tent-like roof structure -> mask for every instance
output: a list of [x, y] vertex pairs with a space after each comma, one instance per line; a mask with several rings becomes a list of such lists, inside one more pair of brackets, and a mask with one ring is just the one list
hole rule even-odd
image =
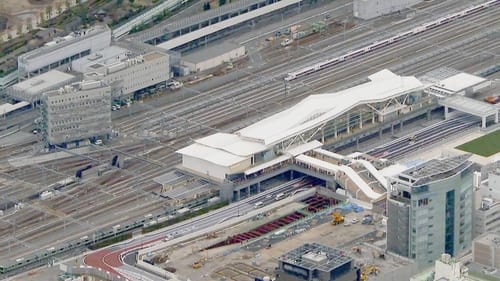
[[247, 127], [237, 132], [237, 134], [246, 139], [250, 139], [267, 145], [271, 145], [295, 135], [302, 133], [318, 126], [323, 123], [333, 119], [359, 105], [369, 103], [380, 102], [414, 91], [422, 89], [423, 85], [419, 80], [414, 77], [399, 76], [387, 70], [382, 70], [368, 77], [371, 81], [336, 93], [328, 94], [311, 95], [292, 107]]

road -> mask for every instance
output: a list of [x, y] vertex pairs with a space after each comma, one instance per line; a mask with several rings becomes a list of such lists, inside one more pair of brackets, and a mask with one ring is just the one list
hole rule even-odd
[[259, 201], [264, 203], [263, 207], [273, 202], [277, 194], [285, 192], [290, 193], [309, 184], [299, 178], [253, 196], [231, 204], [223, 208], [216, 210], [204, 215], [174, 225], [163, 229], [159, 232], [134, 239], [128, 243], [124, 244], [120, 246], [97, 251], [86, 256], [84, 260], [85, 264], [100, 268], [124, 277], [130, 277], [124, 269], [119, 270], [123, 266], [120, 256], [129, 253], [132, 255], [134, 250], [151, 244], [168, 237], [177, 238], [195, 232], [199, 232], [202, 236], [204, 230], [228, 220], [237, 217], [242, 216], [254, 209], [254, 204]]
[[[192, 139], [220, 130], [232, 131], [271, 114], [310, 94], [332, 91], [346, 87], [387, 66], [398, 73], [417, 75], [440, 66], [448, 66], [472, 72], [493, 63], [490, 53], [498, 53], [500, 39], [488, 33], [489, 29], [498, 31], [499, 7], [484, 12], [467, 18], [467, 22], [455, 22], [408, 40], [319, 73], [290, 83], [286, 95], [281, 78], [286, 72], [298, 65], [338, 53], [363, 40], [363, 34], [373, 33], [373, 28], [367, 27], [349, 33], [349, 37], [334, 44], [326, 38], [322, 42], [284, 49], [269, 49], [264, 54], [277, 57], [281, 53], [282, 59], [269, 60], [268, 67], [257, 76], [248, 73], [248, 69], [241, 69], [237, 72], [244, 77], [210, 91], [197, 91], [197, 86], [184, 88], [184, 92], [193, 93], [193, 97], [173, 104], [156, 106], [156, 101], [146, 102], [142, 106], [147, 112], [115, 119], [115, 123], [121, 132], [121, 148], [135, 157], [126, 167], [116, 169], [102, 177], [90, 178], [70, 188], [58, 198], [47, 202], [36, 202], [35, 206], [43, 205], [42, 210], [26, 208], [21, 212], [4, 216], [1, 232], [4, 238], [0, 242], [0, 249], [4, 257], [23, 257], [43, 249], [92, 232], [92, 228], [108, 227], [139, 217], [145, 213], [162, 212], [168, 203], [150, 194], [159, 188], [151, 179], [166, 172], [180, 161], [174, 151], [190, 143]], [[2, 172], [16, 177], [3, 184], [2, 190], [8, 188], [14, 192], [16, 186], [38, 192], [45, 184], [72, 174], [77, 169], [91, 162], [87, 155], [20, 169], [6, 168]], [[89, 155], [107, 161], [116, 153], [104, 149]], [[394, 25], [395, 31], [408, 22]], [[364, 38], [370, 41], [376, 34]], [[9, 147], [1, 153], [9, 154]], [[331, 36], [338, 39], [343, 36]]]

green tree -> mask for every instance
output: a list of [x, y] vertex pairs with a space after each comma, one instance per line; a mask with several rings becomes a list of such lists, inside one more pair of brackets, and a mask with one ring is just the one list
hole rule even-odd
[[56, 2], [56, 7], [57, 15], [60, 15], [62, 12], [62, 3], [60, 2]]
[[68, 10], [71, 8], [71, 4], [69, 0], [65, 0], [65, 9]]
[[226, 2], [226, 0], [219, 0], [219, 6], [223, 6]]
[[128, 0], [130, 4], [134, 4], [135, 0]]
[[123, 2], [123, 0], [116, 0], [116, 4], [117, 6], [121, 6]]
[[52, 10], [53, 9], [51, 5], [48, 5], [47, 7], [46, 5], [45, 12], [47, 19], [50, 19], [51, 18]]

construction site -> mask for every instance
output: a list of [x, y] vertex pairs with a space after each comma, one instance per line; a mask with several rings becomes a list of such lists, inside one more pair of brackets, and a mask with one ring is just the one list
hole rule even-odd
[[276, 280], [292, 280], [283, 275], [280, 279], [279, 266], [280, 259], [287, 251], [305, 243], [316, 243], [337, 249], [348, 259], [352, 259], [352, 274], [359, 272], [361, 280], [382, 280], [400, 268], [410, 265], [411, 263], [384, 252], [385, 234], [382, 216], [351, 203], [347, 203], [316, 194], [299, 202], [284, 205], [279, 208], [262, 212], [248, 220], [220, 231], [212, 232], [194, 239], [173, 245], [161, 251], [148, 253], [144, 261], [180, 276], [194, 280], [230, 280], [239, 281], [270, 280], [268, 276], [277, 276]]

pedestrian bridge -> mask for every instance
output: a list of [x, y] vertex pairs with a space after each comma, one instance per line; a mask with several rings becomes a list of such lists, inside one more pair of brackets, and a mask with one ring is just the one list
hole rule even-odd
[[499, 117], [499, 113], [500, 107], [496, 105], [489, 104], [485, 102], [462, 96], [455, 95], [444, 98], [438, 100], [438, 103], [444, 107], [445, 115], [445, 119], [449, 119], [449, 108], [476, 116], [480, 117], [482, 120], [482, 128], [486, 128], [486, 119], [491, 116], [495, 117], [493, 122], [498, 123]]

